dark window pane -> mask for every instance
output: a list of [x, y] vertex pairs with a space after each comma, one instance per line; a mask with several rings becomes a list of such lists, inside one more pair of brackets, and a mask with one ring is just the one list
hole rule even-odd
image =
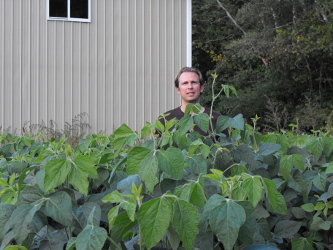
[[49, 0], [49, 16], [52, 17], [67, 17], [67, 0]]
[[70, 5], [70, 11], [71, 9], [70, 17], [73, 18], [83, 18], [88, 19], [88, 0], [71, 0]]

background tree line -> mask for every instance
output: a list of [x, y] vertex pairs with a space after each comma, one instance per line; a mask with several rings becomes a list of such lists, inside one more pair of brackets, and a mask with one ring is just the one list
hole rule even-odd
[[238, 95], [228, 99], [222, 96], [215, 103], [215, 108], [226, 115], [231, 116], [241, 113], [248, 121], [257, 114], [261, 118], [258, 123], [262, 132], [287, 129], [290, 123], [296, 124], [301, 131], [317, 130], [325, 126], [333, 107], [333, 0], [193, 0], [193, 65], [201, 70], [205, 76], [207, 84], [202, 100], [203, 105], [209, 105], [211, 100], [211, 74], [216, 72], [218, 83], [215, 92], [219, 91], [221, 84], [228, 84], [233, 86], [238, 90]]

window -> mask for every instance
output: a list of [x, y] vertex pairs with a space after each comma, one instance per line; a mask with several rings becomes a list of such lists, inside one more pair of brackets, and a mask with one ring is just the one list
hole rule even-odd
[[90, 22], [90, 14], [91, 0], [46, 0], [47, 2], [47, 19], [50, 20], [76, 21], [83, 22]]

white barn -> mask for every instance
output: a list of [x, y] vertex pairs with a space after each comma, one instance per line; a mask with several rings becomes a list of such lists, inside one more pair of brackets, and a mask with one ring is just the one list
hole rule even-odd
[[[191, 0], [14, 0], [0, 0], [0, 131], [8, 129], [20, 131], [25, 124], [46, 124], [52, 120], [61, 127], [66, 122], [70, 122], [75, 115], [87, 113], [86, 121], [90, 126], [89, 133], [102, 132], [109, 135], [123, 123], [138, 131], [143, 127], [146, 121], [154, 122], [158, 115], [180, 104], [180, 99], [174, 90], [173, 79], [182, 66], [191, 66]], [[82, 2], [85, 8], [80, 10]]]

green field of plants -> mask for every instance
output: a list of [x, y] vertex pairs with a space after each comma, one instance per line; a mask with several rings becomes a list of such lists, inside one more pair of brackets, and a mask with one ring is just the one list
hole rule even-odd
[[[328, 131], [317, 131], [312, 134], [296, 134], [292, 130], [263, 134], [256, 131], [256, 122], [259, 118], [252, 119], [252, 124], [245, 123], [241, 114], [232, 118], [224, 116], [219, 117], [216, 130], [206, 137], [192, 131], [194, 124], [207, 132], [209, 127], [209, 115], [197, 112], [192, 115], [187, 112], [181, 120], [171, 120], [164, 126], [158, 121], [153, 124], [147, 123], [138, 133], [124, 124], [110, 135], [96, 134], [87, 135], [76, 145], [70, 145], [64, 136], [59, 140], [51, 139], [42, 141], [29, 134], [18, 136], [5, 133], [0, 134], [0, 249], [155, 249], [260, 249], [332, 249], [333, 241], [333, 140]], [[228, 131], [227, 136], [221, 131]]]

